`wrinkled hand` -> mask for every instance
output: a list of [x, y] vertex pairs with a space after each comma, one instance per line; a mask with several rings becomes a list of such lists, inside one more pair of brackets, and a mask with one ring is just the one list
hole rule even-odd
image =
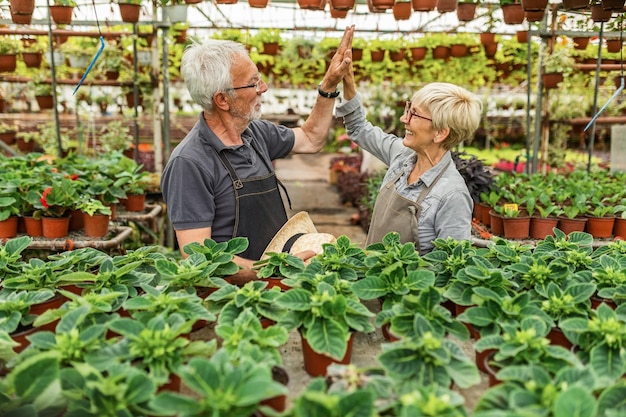
[[355, 27], [356, 26], [353, 25], [346, 27], [341, 41], [330, 63], [327, 71], [322, 82], [322, 87], [324, 91], [335, 91], [336, 87], [351, 70], [352, 66], [352, 43]]

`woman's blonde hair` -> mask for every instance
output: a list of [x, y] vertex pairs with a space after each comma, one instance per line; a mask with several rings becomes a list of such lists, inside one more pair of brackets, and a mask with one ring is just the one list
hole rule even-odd
[[434, 130], [450, 129], [450, 133], [442, 143], [443, 147], [448, 150], [453, 148], [464, 140], [471, 141], [475, 132], [478, 128], [482, 117], [482, 103], [479, 98], [465, 89], [454, 84], [437, 82], [427, 84], [413, 95], [412, 102], [414, 107], [419, 108], [429, 113]]

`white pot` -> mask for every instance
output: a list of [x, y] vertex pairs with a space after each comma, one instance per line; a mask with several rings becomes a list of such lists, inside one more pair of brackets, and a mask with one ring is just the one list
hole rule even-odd
[[186, 22], [187, 18], [187, 7], [186, 3], [181, 5], [174, 5], [164, 6], [162, 10], [163, 16], [163, 21], [169, 21], [173, 23], [178, 22]]

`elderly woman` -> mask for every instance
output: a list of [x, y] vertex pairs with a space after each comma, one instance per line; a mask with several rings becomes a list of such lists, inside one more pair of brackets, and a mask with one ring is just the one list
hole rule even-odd
[[481, 120], [482, 104], [478, 98], [463, 88], [449, 83], [431, 83], [416, 92], [406, 106], [400, 121], [405, 124], [405, 134], [403, 138], [387, 133], [367, 121], [360, 94], [356, 90], [352, 72], [343, 80], [345, 100], [336, 108], [336, 115], [344, 118], [344, 124], [351, 139], [386, 164], [388, 168], [376, 201], [366, 244], [379, 243], [387, 233], [394, 231], [399, 233], [401, 242], [413, 242], [421, 255], [433, 250], [433, 239], [450, 237], [461, 240], [470, 238], [473, 202], [464, 180], [452, 160], [450, 150], [464, 140], [471, 139]]

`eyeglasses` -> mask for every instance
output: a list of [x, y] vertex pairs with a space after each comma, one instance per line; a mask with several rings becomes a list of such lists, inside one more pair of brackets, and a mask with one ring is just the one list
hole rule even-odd
[[426, 120], [432, 122], [432, 119], [420, 115], [415, 112], [415, 111], [411, 110], [411, 101], [407, 101], [405, 106], [404, 115], [407, 119], [407, 124], [410, 124], [412, 118], [415, 117]]
[[251, 84], [243, 86], [228, 88], [224, 91], [235, 90], [251, 88], [255, 88], [255, 90], [258, 94], [261, 90], [261, 85], [263, 82], [263, 80], [259, 73], [259, 79], [255, 82]]

